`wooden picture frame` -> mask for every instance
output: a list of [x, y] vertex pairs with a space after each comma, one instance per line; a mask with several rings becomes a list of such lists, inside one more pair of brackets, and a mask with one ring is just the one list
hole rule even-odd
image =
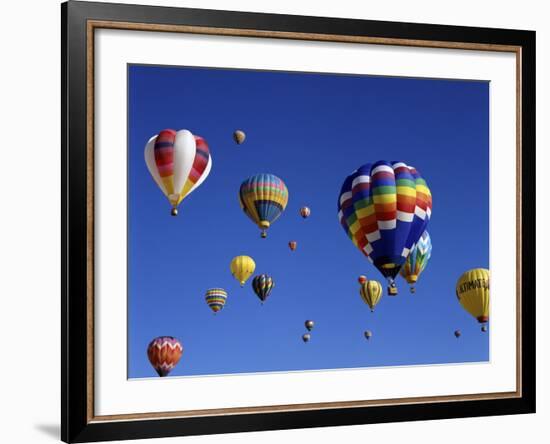
[[[535, 413], [535, 32], [525, 31], [296, 16], [69, 1], [62, 5], [62, 271], [62, 439], [66, 442], [81, 442], [268, 430], [525, 413]], [[517, 358], [517, 391], [509, 392], [357, 401], [150, 413], [141, 412], [131, 415], [95, 416], [94, 411], [94, 60], [94, 31], [105, 28], [146, 32], [151, 31], [335, 42], [431, 48], [465, 49], [493, 52], [508, 52], [516, 54], [516, 124], [517, 195], [516, 238]]]

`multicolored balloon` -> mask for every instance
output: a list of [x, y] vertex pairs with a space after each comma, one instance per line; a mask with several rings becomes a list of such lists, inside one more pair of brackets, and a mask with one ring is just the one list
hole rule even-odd
[[233, 137], [234, 141], [239, 145], [240, 145], [244, 142], [246, 138], [246, 134], [241, 130], [236, 130], [235, 132], [234, 130]]
[[241, 184], [239, 194], [239, 202], [246, 215], [260, 228], [262, 239], [267, 236], [266, 231], [275, 220], [277, 220], [284, 210], [288, 202], [289, 195], [287, 187], [280, 178], [272, 174], [258, 174], [247, 179]]
[[233, 258], [231, 262], [230, 267], [231, 272], [235, 279], [239, 281], [241, 287], [243, 287], [245, 283], [248, 279], [253, 273], [256, 267], [254, 260], [250, 256], [242, 255]]
[[266, 300], [270, 294], [275, 285], [274, 281], [273, 281], [272, 277], [266, 274], [261, 274], [256, 276], [255, 276], [252, 282], [252, 287], [255, 293], [263, 304]]
[[150, 363], [161, 378], [168, 375], [178, 363], [183, 353], [183, 348], [179, 340], [171, 336], [161, 336], [152, 340], [148, 346], [147, 353]]
[[370, 308], [373, 313], [374, 309], [379, 302], [382, 296], [382, 288], [381, 284], [377, 281], [372, 280], [368, 280], [360, 285], [360, 295], [362, 299]]
[[415, 285], [421, 273], [424, 271], [431, 256], [432, 248], [431, 238], [426, 230], [424, 232], [414, 247], [409, 254], [403, 266], [400, 271], [400, 275], [410, 284], [410, 289], [411, 293], [415, 293]]
[[211, 288], [206, 291], [205, 298], [207, 304], [214, 313], [216, 313], [223, 309], [227, 299], [228, 293], [222, 288]]
[[310, 320], [306, 320], [305, 322], [305, 326], [308, 331], [311, 331], [314, 327], [314, 321]]
[[171, 214], [175, 217], [178, 213], [177, 208], [181, 201], [201, 185], [209, 174], [212, 166], [212, 161], [208, 145], [202, 137], [194, 135], [189, 131], [185, 129], [177, 131], [167, 128], [151, 138], [146, 145], [144, 154], [147, 167], [151, 175], [172, 206]]
[[478, 322], [483, 324], [489, 321], [489, 314], [490, 302], [489, 287], [490, 273], [488, 269], [480, 268], [476, 268], [466, 272], [458, 279], [456, 287], [456, 295], [463, 308], [471, 315], [478, 320]]
[[311, 211], [309, 207], [305, 206], [300, 208], [300, 215], [305, 219], [309, 217], [311, 213]]
[[290, 241], [288, 244], [291, 251], [295, 251], [297, 247], [297, 242], [295, 241]]
[[341, 189], [338, 201], [338, 217], [343, 228], [354, 244], [375, 266], [388, 281], [390, 294], [397, 294], [394, 280], [407, 257], [426, 228], [432, 213], [432, 200], [431, 193], [425, 181], [416, 169], [401, 162], [379, 161], [373, 164], [365, 164], [346, 178]]
[[302, 339], [305, 344], [306, 343], [310, 341], [311, 337], [312, 336], [308, 333], [307, 333], [302, 336]]
[[372, 336], [372, 332], [370, 330], [366, 330], [364, 333], [365, 338], [369, 341]]

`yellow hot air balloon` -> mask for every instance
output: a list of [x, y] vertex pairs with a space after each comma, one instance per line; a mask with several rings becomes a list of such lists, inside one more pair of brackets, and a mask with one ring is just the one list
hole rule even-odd
[[248, 279], [254, 272], [256, 265], [254, 261], [251, 257], [244, 255], [233, 257], [230, 265], [230, 269], [232, 274], [240, 283], [242, 288]]
[[490, 301], [489, 294], [489, 285], [490, 273], [488, 269], [480, 268], [476, 268], [466, 272], [458, 279], [456, 287], [456, 294], [459, 301], [463, 308], [481, 323], [486, 323], [489, 319], [489, 305]]
[[360, 285], [360, 295], [362, 299], [370, 308], [372, 313], [374, 311], [374, 307], [378, 304], [382, 296], [382, 288], [381, 284], [377, 281], [371, 280], [367, 280]]

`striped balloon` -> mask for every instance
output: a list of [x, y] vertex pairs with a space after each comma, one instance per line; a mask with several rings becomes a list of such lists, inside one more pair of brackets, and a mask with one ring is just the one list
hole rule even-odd
[[340, 223], [356, 247], [369, 259], [388, 281], [396, 293], [394, 280], [404, 262], [425, 229], [431, 216], [432, 200], [430, 191], [425, 181], [415, 168], [408, 166], [402, 162], [393, 162], [379, 161], [373, 164], [365, 164], [346, 178], [343, 184], [338, 201], [338, 212]]
[[377, 281], [372, 280], [368, 280], [360, 285], [360, 295], [362, 300], [368, 305], [372, 312], [374, 312], [374, 308], [379, 302], [382, 296], [382, 288], [381, 284]]
[[264, 239], [267, 235], [266, 231], [274, 221], [278, 219], [286, 207], [289, 195], [287, 187], [281, 179], [272, 174], [258, 174], [247, 179], [241, 184], [239, 194], [239, 202], [246, 215], [261, 229], [261, 234]]
[[414, 293], [415, 289], [414, 285], [417, 281], [420, 274], [424, 271], [431, 256], [432, 248], [431, 238], [426, 230], [424, 232], [414, 247], [409, 254], [403, 266], [400, 271], [400, 275], [411, 285], [411, 292]]
[[252, 283], [252, 287], [254, 291], [263, 304], [270, 294], [275, 285], [272, 277], [266, 274], [262, 274], [254, 277]]
[[148, 357], [151, 364], [161, 378], [168, 375], [178, 363], [183, 353], [183, 348], [179, 340], [170, 336], [162, 336], [156, 338], [151, 341], [148, 347], [147, 352]]
[[215, 314], [216, 313], [221, 310], [224, 306], [226, 302], [228, 294], [224, 289], [220, 288], [213, 288], [206, 291], [205, 298], [207, 304]]
[[172, 206], [172, 215], [177, 215], [177, 207], [182, 200], [200, 186], [209, 174], [212, 165], [212, 161], [207, 143], [202, 137], [194, 135], [188, 130], [178, 130], [166, 129], [151, 138], [145, 148], [145, 161], [151, 175]]

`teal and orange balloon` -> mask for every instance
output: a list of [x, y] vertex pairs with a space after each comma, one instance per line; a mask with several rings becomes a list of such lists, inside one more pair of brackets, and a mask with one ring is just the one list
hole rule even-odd
[[222, 310], [225, 305], [228, 295], [228, 293], [222, 288], [211, 288], [206, 291], [205, 298], [207, 304], [212, 311], [216, 313]]
[[147, 349], [147, 353], [149, 361], [160, 377], [165, 377], [173, 370], [180, 360], [183, 353], [183, 348], [179, 340], [171, 336], [161, 336], [152, 340], [149, 344]]
[[261, 274], [254, 277], [252, 283], [252, 287], [255, 293], [262, 303], [263, 304], [269, 296], [271, 292], [275, 285], [272, 277], [266, 274]]
[[411, 293], [415, 293], [415, 285], [420, 275], [425, 269], [431, 256], [432, 250], [432, 246], [431, 239], [427, 231], [424, 232], [414, 247], [409, 254], [405, 262], [400, 271], [400, 275], [410, 284], [410, 289]]
[[287, 206], [289, 195], [288, 189], [282, 179], [272, 174], [257, 174], [243, 181], [240, 187], [239, 194], [239, 200], [241, 207], [245, 213], [261, 230], [261, 237], [265, 238], [267, 234], [266, 230], [279, 218]]
[[352, 173], [344, 180], [338, 200], [338, 218], [344, 230], [353, 243], [374, 265], [387, 280], [389, 285], [388, 292], [392, 294], [398, 294], [394, 280], [412, 250], [425, 230], [430, 219], [432, 210], [432, 198], [427, 183], [416, 169], [402, 162], [379, 161], [372, 164], [365, 164]]

